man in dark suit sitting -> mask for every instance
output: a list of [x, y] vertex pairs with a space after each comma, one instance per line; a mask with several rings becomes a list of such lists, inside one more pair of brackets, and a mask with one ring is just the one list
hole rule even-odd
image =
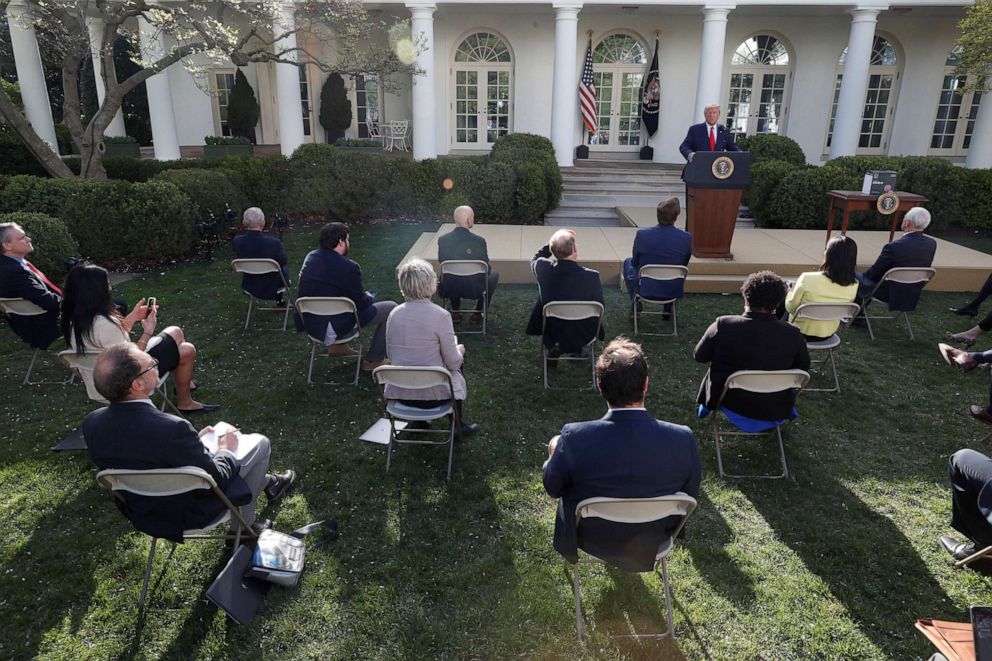
[[559, 499], [555, 524], [554, 548], [571, 563], [577, 562], [577, 547], [626, 571], [648, 571], [653, 568], [659, 543], [665, 540], [679, 523], [677, 516], [646, 524], [619, 524], [595, 518], [586, 519], [576, 528], [575, 507], [584, 499], [594, 497], [634, 498], [670, 495], [680, 491], [698, 499], [701, 476], [700, 462], [694, 435], [688, 427], [657, 420], [643, 408], [648, 385], [648, 365], [641, 346], [621, 337], [609, 343], [596, 362], [596, 376], [600, 391], [609, 405], [609, 412], [599, 420], [567, 424], [549, 444], [549, 458], [543, 468], [543, 483], [549, 495]]
[[[649, 280], [642, 284], [639, 280], [639, 269], [646, 265], [687, 265], [691, 257], [692, 237], [689, 233], [674, 226], [681, 210], [678, 198], [670, 197], [659, 204], [656, 211], [658, 224], [654, 227], [639, 229], [635, 236], [631, 258], [624, 259], [623, 272], [626, 288], [632, 300], [638, 291], [644, 296], [655, 299], [681, 299], [684, 294], [684, 280], [662, 281]], [[671, 304], [666, 304], [664, 312], [671, 312]]]
[[[922, 207], [915, 207], [907, 211], [903, 219], [901, 228], [904, 233], [900, 238], [885, 245], [875, 262], [866, 272], [855, 274], [859, 282], [858, 299], [864, 299], [871, 295], [873, 289], [889, 269], [900, 267], [931, 267], [936, 249], [936, 241], [923, 233], [931, 221], [931, 213]], [[914, 310], [925, 283], [909, 284], [885, 282], [873, 296], [888, 303], [890, 310], [907, 311]]]
[[692, 162], [694, 153], [698, 151], [741, 151], [734, 141], [733, 134], [724, 126], [717, 123], [721, 110], [719, 104], [709, 104], [704, 109], [705, 122], [691, 125], [685, 138], [678, 149], [688, 162]]
[[[805, 340], [797, 328], [777, 318], [775, 312], [786, 296], [787, 288], [786, 282], [770, 270], [750, 274], [743, 284], [744, 310], [742, 315], [719, 316], [708, 328], [694, 349], [695, 361], [711, 364], [697, 395], [697, 402], [711, 412], [716, 409], [728, 377], [738, 370], [761, 370], [810, 369], [810, 358]], [[724, 407], [741, 416], [764, 421], [777, 421], [791, 418], [796, 393], [791, 391], [758, 394], [735, 389], [728, 392], [723, 401]]]
[[[236, 258], [273, 259], [280, 265], [286, 283], [290, 282], [287, 264], [287, 257], [281, 242], [277, 237], [264, 235], [265, 219], [264, 214], [259, 207], [252, 207], [244, 211], [243, 224], [246, 231], [233, 239], [233, 248]], [[283, 297], [284, 289], [282, 280], [275, 272], [265, 274], [242, 274], [242, 289], [256, 298], [275, 301], [277, 306], [282, 307], [286, 304]]]
[[[474, 224], [474, 210], [469, 206], [459, 206], [452, 212], [456, 228], [438, 238], [438, 262], [451, 260], [480, 260], [489, 264], [486, 240], [470, 231]], [[468, 298], [477, 300], [473, 321], [481, 320], [480, 312], [483, 308], [482, 292], [485, 288], [488, 292], [488, 304], [491, 300], [499, 279], [499, 273], [490, 269], [487, 282], [482, 276], [458, 276], [444, 275], [437, 292], [442, 298], [450, 299], [453, 312], [453, 317], [456, 321], [460, 320], [460, 298]]]
[[[319, 248], [310, 252], [305, 259], [299, 278], [299, 297], [347, 297], [356, 304], [360, 327], [374, 325], [375, 329], [366, 358], [362, 362], [362, 369], [368, 372], [387, 362], [385, 337], [386, 321], [396, 303], [392, 301], [375, 302], [375, 292], [365, 291], [362, 281], [362, 272], [357, 263], [347, 258], [350, 246], [348, 226], [337, 221], [324, 226], [319, 233]], [[330, 344], [334, 338], [350, 334], [354, 328], [354, 317], [348, 313], [329, 317], [307, 314], [302, 317], [302, 325], [310, 336], [317, 338], [324, 337], [332, 355], [343, 355], [355, 353], [350, 347]]]
[[[531, 267], [539, 286], [539, 295], [532, 310], [526, 331], [530, 335], [542, 335], [543, 305], [556, 301], [591, 301], [604, 302], [601, 282], [597, 271], [581, 267], [577, 261], [577, 250], [574, 231], [562, 229], [553, 234], [548, 244], [541, 247], [532, 260]], [[567, 353], [580, 353], [596, 334], [597, 319], [592, 318], [576, 321], [549, 319], [543, 337], [543, 342], [552, 356]], [[605, 338], [605, 329], [600, 325], [598, 339]]]
[[26, 258], [34, 249], [30, 238], [17, 223], [1, 223], [0, 231], [0, 298], [23, 298], [44, 309], [47, 314], [32, 316], [9, 315], [8, 322], [15, 333], [33, 348], [47, 349], [60, 334], [58, 319], [63, 292]]
[[[239, 461], [236, 457], [240, 435], [233, 431], [218, 438], [218, 451], [211, 454], [199, 439], [212, 429], [207, 427], [197, 433], [187, 420], [159, 411], [148, 398], [159, 382], [155, 360], [132, 343], [121, 343], [106, 349], [94, 364], [94, 386], [111, 404], [87, 415], [81, 428], [93, 462], [101, 469], [127, 469], [144, 470], [193, 466], [205, 470], [234, 504], [241, 505], [242, 516], [250, 526], [255, 520], [255, 501], [263, 489], [270, 504], [280, 500], [296, 480], [292, 469], [278, 475], [267, 474], [271, 446], [265, 436]], [[167, 497], [147, 497], [125, 492], [125, 502], [117, 505], [137, 529], [154, 536], [181, 542], [183, 530], [202, 528], [217, 520], [226, 506], [208, 490], [198, 491]]]
[[977, 551], [992, 544], [992, 459], [982, 453], [969, 449], [961, 449], [951, 455], [949, 462], [949, 477], [952, 489], [952, 515], [951, 526], [966, 537], [966, 541], [962, 541], [947, 535], [940, 536], [939, 541], [942, 547], [956, 560], [963, 560]]

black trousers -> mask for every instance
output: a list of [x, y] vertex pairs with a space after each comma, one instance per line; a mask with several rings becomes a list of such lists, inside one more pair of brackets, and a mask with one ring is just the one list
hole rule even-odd
[[[487, 279], [487, 297], [486, 304], [490, 303], [499, 281], [499, 273], [490, 269]], [[461, 297], [449, 297], [453, 311], [457, 311], [461, 310]], [[483, 298], [478, 298], [476, 304], [475, 311], [483, 311]]]
[[979, 545], [984, 546], [992, 545], [992, 526], [980, 510], [978, 504], [979, 493], [986, 488], [992, 489], [992, 459], [974, 450], [962, 449], [951, 455], [949, 463], [949, 477], [952, 489], [952, 527]]

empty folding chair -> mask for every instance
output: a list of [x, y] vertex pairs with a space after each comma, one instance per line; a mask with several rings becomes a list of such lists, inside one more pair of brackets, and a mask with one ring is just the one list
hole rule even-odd
[[[768, 394], [791, 390], [799, 391], [809, 382], [809, 373], [798, 369], [772, 371], [744, 370], [735, 372], [728, 377], [716, 408], [710, 414], [709, 430], [715, 442], [719, 473], [721, 477], [742, 478], [750, 477], [776, 479], [789, 478], [781, 430], [781, 426], [785, 421], [768, 421], [765, 430], [751, 432], [741, 431], [720, 431], [719, 417], [727, 415], [721, 410], [723, 400], [730, 390], [738, 389], [754, 393]], [[782, 475], [742, 475], [725, 473], [721, 451], [721, 436], [758, 437], [772, 432], [776, 433], [782, 469]]]
[[604, 310], [604, 305], [596, 301], [557, 301], [548, 303], [543, 306], [542, 323], [542, 359], [544, 382], [544, 389], [550, 389], [548, 377], [548, 368], [549, 352], [543, 341], [543, 337], [547, 333], [549, 320], [554, 319], [569, 322], [573, 322], [596, 318], [596, 330], [584, 345], [583, 349], [588, 355], [569, 356], [562, 354], [556, 358], [560, 361], [589, 361], [591, 370], [592, 390], [598, 390], [595, 375], [596, 345], [602, 325], [602, 317]]
[[[488, 278], [490, 265], [481, 260], [448, 260], [440, 263], [442, 284], [447, 277], [469, 278], [475, 276], [479, 277], [482, 287], [481, 294], [484, 308], [480, 311], [472, 310], [456, 310], [452, 307], [452, 312], [468, 312], [481, 315], [481, 330], [475, 331], [460, 330], [460, 334], [485, 334], [488, 315], [488, 301], [489, 297], [488, 286]], [[441, 301], [446, 305], [448, 298]]]
[[[69, 349], [59, 352], [59, 358], [65, 362], [74, 373], [79, 375], [87, 390], [87, 395], [91, 400], [104, 404], [110, 403], [96, 390], [93, 379], [93, 367], [100, 352], [86, 352], [78, 355], [75, 350]], [[159, 407], [163, 412], [168, 405], [177, 415], [183, 416], [183, 414], [169, 398], [167, 387], [170, 371], [159, 377], [156, 391], [162, 399]]]
[[[801, 304], [789, 321], [794, 323], [802, 319], [807, 319], [817, 321], [838, 321], [844, 324], [848, 323], [858, 314], [860, 306], [855, 303], [821, 302], [812, 302]], [[819, 341], [807, 341], [807, 348], [811, 351], [826, 351], [828, 355], [824, 359], [813, 365], [811, 369], [819, 368], [829, 360], [831, 365], [834, 383], [834, 388], [804, 388], [808, 392], [840, 392], [840, 387], [834, 352], [841, 343], [838, 331], [829, 338]]]
[[[630, 636], [637, 639], [675, 637], [671, 590], [668, 572], [667, 559], [682, 528], [696, 507], [696, 500], [685, 493], [679, 492], [671, 495], [646, 498], [617, 498], [597, 497], [585, 499], [577, 504], [575, 518], [577, 527], [581, 527], [584, 518], [598, 518], [622, 524], [641, 525], [674, 516], [681, 516], [681, 520], [671, 534], [660, 539], [655, 562], [655, 572], [660, 563], [667, 619], [667, 631], [659, 634], [634, 634]], [[600, 559], [579, 550], [579, 561], [573, 565], [573, 574], [576, 623], [578, 639], [582, 643], [584, 636], [584, 625], [581, 607], [580, 564], [603, 563]]]
[[[659, 336], [677, 336], [677, 310], [680, 297], [664, 298], [645, 297], [641, 292], [646, 281], [659, 283], [685, 280], [688, 274], [688, 267], [680, 265], [644, 265], [639, 270], [639, 286], [633, 300], [633, 311], [634, 331], [635, 335], [639, 334]], [[639, 317], [644, 316], [658, 316], [665, 318], [664, 306], [671, 304], [672, 333], [656, 333], [640, 332], [638, 327]], [[639, 309], [644, 303], [663, 306], [661, 310], [653, 311], [644, 311]]]
[[[461, 426], [450, 372], [443, 367], [433, 366], [414, 367], [385, 365], [375, 369], [372, 374], [374, 381], [382, 387], [386, 410], [390, 423], [390, 439], [387, 451], [386, 471], [390, 468], [392, 452], [396, 444], [448, 445], [448, 461], [446, 479], [450, 479], [455, 435], [460, 434]], [[386, 398], [385, 391], [387, 384], [408, 390], [426, 390], [441, 386], [447, 387], [449, 394], [437, 407], [421, 408], [404, 404], [400, 401]], [[396, 421], [413, 422], [430, 422], [446, 416], [451, 416], [451, 423], [448, 429], [397, 429]], [[441, 436], [437, 441], [431, 436]]]
[[[360, 327], [357, 309], [353, 301], [346, 297], [301, 297], [296, 300], [295, 307], [299, 314], [311, 314], [319, 316], [331, 316], [341, 314], [351, 314], [354, 319], [354, 328], [348, 333], [335, 339], [331, 345], [348, 345], [357, 342], [357, 349], [355, 375], [352, 384], [357, 385], [359, 381], [362, 355], [362, 345], [360, 339]], [[325, 347], [325, 337], [317, 338], [308, 334], [311, 346], [311, 351], [307, 377], [308, 384], [313, 385], [312, 375], [317, 349]], [[339, 357], [348, 360], [350, 356], [344, 355]], [[334, 382], [325, 381], [326, 385]], [[337, 357], [329, 355], [330, 359]]]
[[[891, 319], [898, 318], [898, 313], [902, 312], [908, 328], [910, 339], [915, 339], [908, 315], [909, 311], [915, 310], [918, 300], [919, 294], [911, 298], [911, 305], [902, 305], [897, 309], [887, 302], [876, 297], [877, 291], [887, 282], [889, 286], [889, 296], [891, 300], [893, 287], [921, 284], [920, 293], [922, 293], [922, 289], [936, 275], [936, 270], [928, 267], [896, 267], [888, 270], [874, 288], [871, 293], [863, 302], [862, 313], [868, 328], [871, 339], [875, 339], [871, 321], [881, 319]], [[876, 303], [888, 305], [890, 310], [896, 311], [897, 315], [885, 316], [869, 316], [869, 307], [871, 303]]]
[[[232, 260], [231, 264], [235, 271], [244, 275], [256, 275], [277, 274], [282, 285], [278, 293], [286, 293], [286, 305], [284, 309], [284, 318], [281, 331], [286, 331], [290, 310], [293, 306], [289, 283], [285, 279], [282, 268], [276, 260], [259, 258], [241, 258]], [[256, 297], [242, 288], [243, 293], [249, 296], [249, 302], [244, 327], [245, 331], [248, 327]], [[283, 310], [283, 308], [275, 307], [255, 307], [256, 310], [265, 311]]]

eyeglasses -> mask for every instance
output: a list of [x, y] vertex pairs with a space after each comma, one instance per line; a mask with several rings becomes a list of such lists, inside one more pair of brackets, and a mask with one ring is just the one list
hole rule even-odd
[[139, 378], [145, 374], [158, 367], [159, 361], [153, 359], [152, 364], [147, 368], [138, 373], [132, 380], [132, 381]]

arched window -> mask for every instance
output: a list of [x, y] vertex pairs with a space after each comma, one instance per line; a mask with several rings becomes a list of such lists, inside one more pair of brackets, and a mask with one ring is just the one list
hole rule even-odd
[[630, 34], [614, 33], [603, 38], [593, 50], [593, 76], [597, 94], [597, 134], [592, 136], [586, 135], [591, 148], [600, 151], [634, 151], [641, 146], [641, 122], [640, 117], [641, 87], [648, 61], [647, 50], [640, 40]]
[[469, 148], [488, 148], [501, 135], [509, 133], [512, 127], [512, 75], [513, 57], [509, 45], [501, 36], [489, 31], [481, 31], [469, 35], [460, 42], [453, 55], [452, 80], [454, 95], [453, 129], [451, 138], [453, 146]]
[[969, 148], [982, 94], [980, 91], [960, 92], [966, 83], [966, 77], [953, 75], [960, 49], [951, 52], [946, 60], [942, 86], [939, 95], [929, 152], [936, 155], [963, 155]]
[[731, 66], [728, 102], [726, 106], [726, 122], [728, 127], [737, 137], [759, 133], [777, 134], [781, 132], [786, 107], [787, 87], [791, 77], [791, 61], [788, 49], [780, 39], [770, 35], [762, 34], [748, 38], [738, 46], [731, 60]]
[[[885, 38], [875, 35], [871, 54], [868, 85], [862, 116], [862, 121], [857, 153], [862, 154], [885, 154], [888, 144], [888, 133], [898, 94], [899, 73], [897, 52], [891, 43]], [[847, 51], [846, 47], [839, 57], [834, 95], [826, 145], [828, 150], [831, 143]]]

